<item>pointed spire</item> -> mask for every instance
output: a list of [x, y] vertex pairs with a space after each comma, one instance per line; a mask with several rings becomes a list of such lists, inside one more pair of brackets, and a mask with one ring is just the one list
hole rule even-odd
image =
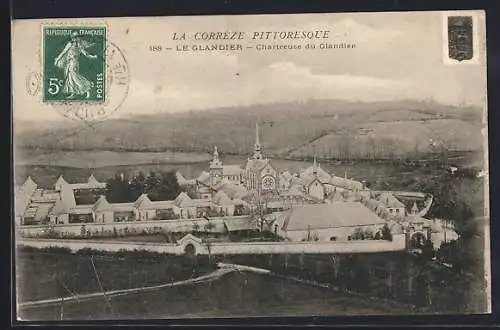
[[214, 160], [218, 159], [218, 154], [219, 156], [217, 146], [214, 146], [213, 158]]
[[314, 153], [313, 166], [313, 173], [316, 174], [317, 174], [318, 170], [318, 168], [316, 158], [316, 153]]
[[253, 158], [256, 159], [261, 159], [263, 158], [261, 153], [262, 149], [262, 147], [260, 143], [259, 130], [259, 124], [257, 119], [256, 126], [256, 136], [254, 148], [254, 153]]
[[210, 163], [210, 168], [222, 168], [222, 163], [219, 158], [219, 154], [218, 151], [217, 146], [214, 146], [214, 150], [212, 160]]

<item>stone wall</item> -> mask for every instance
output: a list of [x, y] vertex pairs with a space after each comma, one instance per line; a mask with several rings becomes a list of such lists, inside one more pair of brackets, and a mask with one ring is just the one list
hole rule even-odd
[[183, 254], [188, 244], [193, 246], [196, 254], [206, 255], [209, 254], [215, 255], [219, 254], [271, 254], [294, 253], [366, 253], [396, 251], [400, 251], [405, 249], [405, 239], [404, 235], [394, 235], [393, 241], [382, 241], [378, 240], [364, 241], [336, 242], [244, 242], [204, 243], [198, 238], [188, 234], [176, 243], [164, 243], [109, 241], [81, 240], [19, 239], [17, 244], [40, 248], [49, 247], [66, 247], [76, 251], [84, 248], [88, 248], [106, 251], [132, 250], [136, 249], [162, 253]]
[[[204, 218], [197, 218], [195, 219], [185, 219], [165, 220], [143, 221], [118, 222], [108, 223], [85, 223], [85, 228], [91, 232], [104, 230], [105, 231], [113, 231], [113, 227], [120, 231], [126, 228], [130, 229], [134, 228], [138, 231], [142, 231], [144, 229], [158, 227], [173, 232], [192, 232], [194, 228], [194, 223], [198, 224], [198, 231], [204, 231], [204, 227], [210, 222]], [[212, 232], [225, 232], [224, 220], [229, 221], [232, 219], [238, 220], [248, 218], [248, 216], [234, 216], [236, 217], [217, 218], [213, 218], [209, 221], [213, 224]], [[80, 223], [74, 224], [54, 225], [53, 227], [57, 232], [79, 235], [83, 224]], [[32, 236], [47, 229], [47, 226], [31, 225], [26, 225], [24, 226], [18, 226], [18, 232], [21, 234], [25, 234]]]

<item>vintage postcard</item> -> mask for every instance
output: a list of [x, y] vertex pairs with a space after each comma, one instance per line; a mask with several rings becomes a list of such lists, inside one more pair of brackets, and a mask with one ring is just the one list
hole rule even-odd
[[483, 11], [413, 12], [221, 16], [145, 17], [14, 20], [12, 26], [14, 179], [16, 297], [18, 321], [215, 318], [226, 317], [465, 314], [490, 313], [490, 260], [485, 15]]

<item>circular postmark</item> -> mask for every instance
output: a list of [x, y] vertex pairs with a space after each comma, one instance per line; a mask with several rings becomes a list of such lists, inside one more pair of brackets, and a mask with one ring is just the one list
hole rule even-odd
[[69, 119], [83, 121], [88, 124], [99, 122], [105, 120], [121, 107], [128, 95], [130, 78], [129, 70], [127, 61], [123, 53], [118, 46], [113, 43], [109, 42], [106, 47], [105, 51], [106, 57], [106, 72], [105, 81], [106, 85], [105, 92], [105, 102], [85, 101], [69, 101], [55, 102], [51, 104], [61, 115]]
[[27, 77], [26, 80], [26, 89], [27, 93], [31, 96], [36, 96], [38, 93], [40, 89], [41, 85], [41, 78], [39, 74], [35, 72], [30, 72]]

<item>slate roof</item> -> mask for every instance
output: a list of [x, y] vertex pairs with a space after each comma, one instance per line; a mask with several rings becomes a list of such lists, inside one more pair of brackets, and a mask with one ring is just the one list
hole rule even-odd
[[240, 166], [236, 165], [223, 165], [223, 175], [226, 176], [231, 176], [240, 175], [243, 171], [243, 170]]
[[289, 189], [281, 193], [282, 196], [304, 196], [304, 193], [299, 185], [292, 185]]
[[304, 183], [306, 185], [310, 184], [315, 178], [317, 176], [320, 182], [323, 183], [327, 183], [330, 181], [331, 177], [328, 173], [323, 170], [320, 166], [316, 166], [317, 173], [316, 175], [314, 174], [315, 166], [313, 165], [304, 170], [300, 175], [300, 177]]
[[383, 225], [385, 221], [377, 216], [367, 208], [358, 202], [333, 202], [330, 204], [303, 205], [293, 207], [288, 213], [284, 226], [284, 230], [307, 230], [309, 225], [311, 229], [317, 229], [374, 225]]
[[257, 229], [257, 223], [253, 221], [252, 222], [250, 218], [235, 218], [228, 220], [224, 220], [224, 224], [226, 228], [229, 232], [234, 231], [249, 230], [253, 230]]
[[37, 184], [32, 180], [30, 176], [28, 176], [26, 180], [20, 188], [20, 192], [24, 194], [26, 196], [31, 196], [36, 189], [37, 188]]
[[330, 180], [329, 179], [329, 184], [338, 187], [349, 190], [362, 190], [364, 187], [363, 183], [362, 183], [358, 181], [346, 178], [344, 178], [337, 176], [332, 176]]
[[69, 208], [68, 207], [62, 200], [57, 200], [54, 206], [49, 213], [49, 215], [58, 215], [65, 214], [69, 212]]
[[210, 174], [208, 172], [204, 171], [203, 171], [196, 180], [196, 181], [205, 185], [208, 186], [210, 185]]
[[267, 159], [254, 159], [250, 158], [252, 159], [248, 159], [245, 169], [250, 170], [260, 170], [264, 168], [269, 162], [269, 160]]
[[231, 200], [223, 191], [218, 191], [213, 198], [213, 202], [219, 205], [232, 205], [232, 201]]
[[132, 212], [134, 209], [134, 203], [114, 203], [112, 204], [111, 204], [114, 211], [121, 212]]
[[391, 208], [403, 208], [406, 206], [405, 205], [391, 194], [387, 192], [383, 192], [378, 198], [378, 200], [388, 207]]
[[151, 208], [158, 209], [170, 209], [174, 207], [175, 206], [173, 201], [151, 201]]
[[175, 175], [176, 175], [176, 178], [179, 185], [182, 186], [186, 185], [187, 181], [183, 175], [179, 172], [177, 171]]
[[142, 209], [142, 210], [149, 209], [153, 209], [154, 207], [151, 201], [147, 195], [148, 194], [141, 194], [133, 204], [135, 208]]

